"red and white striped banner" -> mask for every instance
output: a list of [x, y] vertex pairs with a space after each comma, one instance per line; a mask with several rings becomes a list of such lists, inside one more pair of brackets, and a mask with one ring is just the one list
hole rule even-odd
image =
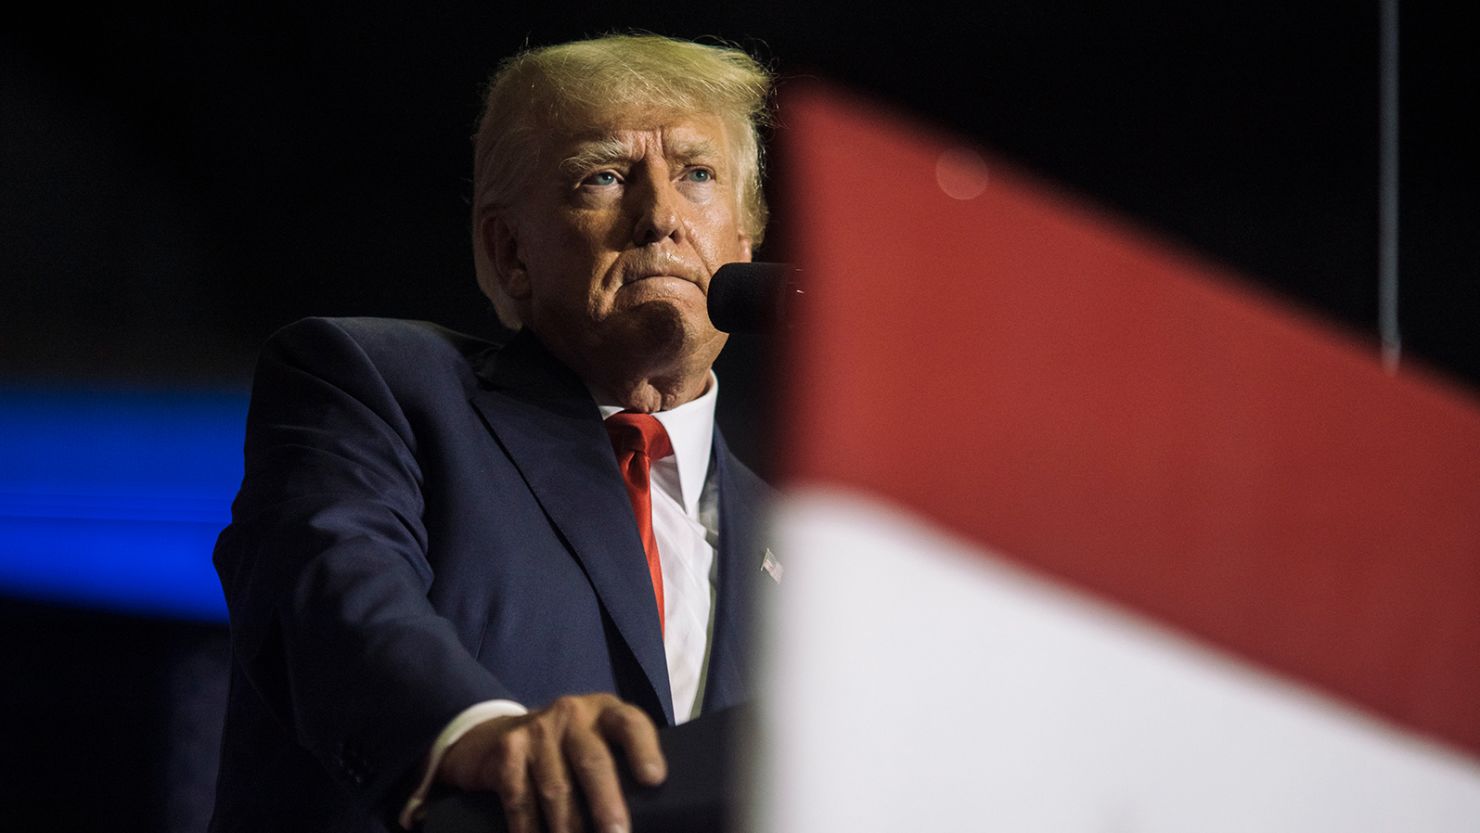
[[815, 86], [784, 101], [790, 196], [810, 304], [791, 336], [785, 454], [788, 498], [777, 531], [786, 580], [769, 624], [767, 745], [756, 830], [1262, 831], [1480, 830], [1480, 405], [1471, 393], [1418, 370], [1386, 375], [1373, 347], [1279, 301], [1222, 269], [1087, 207], [974, 148]]

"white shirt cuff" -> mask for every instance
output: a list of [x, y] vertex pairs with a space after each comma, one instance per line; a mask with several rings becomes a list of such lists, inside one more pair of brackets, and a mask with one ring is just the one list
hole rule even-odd
[[477, 725], [492, 719], [527, 714], [528, 710], [519, 703], [508, 700], [491, 700], [477, 703], [462, 711], [449, 722], [435, 740], [429, 752], [422, 779], [403, 807], [398, 820], [402, 827], [409, 830], [419, 821], [424, 812], [424, 803], [434, 781], [436, 773], [448, 748]]

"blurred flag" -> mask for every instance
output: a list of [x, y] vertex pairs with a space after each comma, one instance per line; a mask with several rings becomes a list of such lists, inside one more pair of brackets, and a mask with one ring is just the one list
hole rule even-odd
[[1480, 408], [1473, 394], [1417, 370], [1386, 376], [1370, 346], [1252, 288], [1227, 272], [1083, 206], [963, 142], [920, 130], [848, 97], [814, 86], [785, 101], [787, 169], [810, 306], [798, 311], [786, 372], [786, 492], [773, 559], [787, 567], [768, 626], [765, 748], [751, 828], [769, 831], [1472, 831], [1480, 828]]

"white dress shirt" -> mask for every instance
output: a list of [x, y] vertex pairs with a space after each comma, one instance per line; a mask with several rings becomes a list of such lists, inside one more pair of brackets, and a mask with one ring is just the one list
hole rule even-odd
[[[718, 384], [712, 372], [705, 394], [673, 409], [653, 414], [665, 429], [675, 453], [651, 463], [650, 484], [654, 532], [661, 562], [664, 593], [664, 641], [675, 720], [681, 723], [698, 716], [712, 631], [715, 591], [717, 539], [717, 492], [708, 482]], [[599, 404], [603, 420], [624, 409], [619, 406]]]

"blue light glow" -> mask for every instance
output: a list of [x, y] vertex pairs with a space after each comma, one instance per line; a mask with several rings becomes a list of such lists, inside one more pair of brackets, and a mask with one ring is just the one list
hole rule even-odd
[[226, 613], [210, 558], [216, 536], [229, 520], [229, 506], [241, 478], [241, 446], [247, 401], [246, 392], [0, 389], [0, 593], [102, 607], [129, 612], [222, 621]]

